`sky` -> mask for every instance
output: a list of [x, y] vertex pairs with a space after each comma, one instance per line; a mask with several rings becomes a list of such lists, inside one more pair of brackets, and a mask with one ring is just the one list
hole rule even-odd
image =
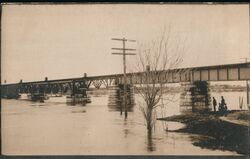
[[[118, 41], [112, 41], [111, 38], [126, 38], [138, 41], [134, 43], [127, 43], [127, 47], [136, 48], [142, 44], [146, 44], [153, 40], [157, 40], [166, 26], [171, 28], [171, 35], [174, 42], [177, 39], [185, 39], [185, 50], [182, 55], [183, 61], [180, 67], [190, 67], [237, 63], [244, 62], [243, 58], [248, 57], [250, 62], [249, 39], [249, 5], [166, 5], [118, 4], [88, 5], [84, 5], [4, 5], [2, 9], [1, 60], [1, 83], [5, 80], [9, 83], [15, 83], [21, 81], [34, 81], [47, 79], [56, 79], [76, 77], [81, 77], [86, 73], [90, 76], [118, 73], [122, 73], [123, 69], [121, 56], [116, 56], [111, 54], [113, 47], [121, 47], [122, 43]], [[136, 62], [134, 55], [127, 58], [128, 64]]]

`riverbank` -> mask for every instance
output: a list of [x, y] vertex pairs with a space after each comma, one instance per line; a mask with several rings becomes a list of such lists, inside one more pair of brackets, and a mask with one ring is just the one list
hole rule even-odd
[[[249, 154], [249, 126], [239, 123], [229, 122], [234, 120], [234, 121], [238, 120], [242, 121], [249, 122], [249, 118], [250, 116], [249, 111], [228, 111], [228, 117], [223, 117], [222, 120], [220, 115], [213, 112], [200, 114], [201, 113], [194, 113], [190, 114], [173, 116], [159, 119], [157, 120], [174, 121], [184, 123], [186, 127], [173, 131], [176, 132], [182, 132], [196, 134], [203, 136], [199, 138], [195, 138], [193, 144], [202, 148], [215, 149], [224, 150], [235, 151], [240, 154], [247, 155]], [[223, 120], [223, 118], [226, 119], [227, 120]]]

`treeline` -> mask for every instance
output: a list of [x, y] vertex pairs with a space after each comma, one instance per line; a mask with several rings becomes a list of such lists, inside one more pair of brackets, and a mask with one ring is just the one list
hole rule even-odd
[[229, 92], [233, 91], [237, 92], [246, 91], [246, 86], [234, 85], [220, 85], [214, 84], [216, 85], [210, 85], [210, 90], [213, 91], [217, 92], [224, 91]]

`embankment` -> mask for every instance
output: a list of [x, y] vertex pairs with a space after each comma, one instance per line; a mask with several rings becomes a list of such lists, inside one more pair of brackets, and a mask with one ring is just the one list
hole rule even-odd
[[[240, 154], [249, 155], [249, 126], [234, 123], [223, 120], [221, 120], [219, 115], [212, 112], [208, 113], [194, 113], [183, 115], [174, 116], [165, 118], [157, 119], [160, 120], [173, 121], [180, 122], [186, 124], [186, 127], [174, 131], [177, 132], [182, 132], [196, 134], [203, 136], [203, 137], [194, 140], [193, 145], [199, 146], [203, 148], [224, 150], [235, 151]], [[249, 111], [243, 111], [239, 116], [235, 117], [241, 119], [242, 114], [245, 120], [249, 121]], [[239, 111], [230, 111], [227, 115], [232, 116], [231, 114], [237, 113]]]

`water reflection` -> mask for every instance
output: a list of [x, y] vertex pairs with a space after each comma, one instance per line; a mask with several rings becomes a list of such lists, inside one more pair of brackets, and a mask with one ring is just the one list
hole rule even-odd
[[73, 110], [70, 112], [75, 113], [86, 113], [86, 110]]
[[149, 152], [154, 151], [156, 151], [156, 147], [153, 141], [152, 136], [152, 131], [148, 131], [147, 134], [147, 149]]
[[[122, 104], [118, 104], [114, 105], [108, 104], [109, 111], [115, 111], [119, 112], [123, 111], [124, 113], [124, 105]], [[134, 105], [127, 105], [127, 111], [129, 112], [133, 112], [134, 110]]]
[[69, 106], [86, 106], [87, 103], [83, 102], [83, 103], [69, 102], [66, 102], [66, 105]]
[[124, 134], [124, 138], [127, 138], [129, 134], [129, 129], [127, 127], [128, 123], [127, 125], [127, 118], [124, 118], [124, 131], [123, 129]]

